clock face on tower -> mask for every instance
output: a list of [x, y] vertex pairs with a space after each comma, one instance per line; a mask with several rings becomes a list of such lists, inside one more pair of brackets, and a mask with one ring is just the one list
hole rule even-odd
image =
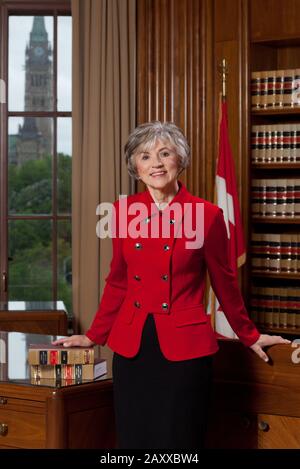
[[34, 52], [35, 56], [40, 57], [44, 54], [44, 49], [42, 47], [38, 46], [34, 48]]

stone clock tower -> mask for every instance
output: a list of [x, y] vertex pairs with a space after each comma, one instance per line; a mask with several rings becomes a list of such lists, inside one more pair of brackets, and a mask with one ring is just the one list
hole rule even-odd
[[[48, 34], [46, 30], [43, 16], [35, 16], [34, 19], [29, 41], [25, 53], [25, 111], [53, 111], [53, 79], [52, 50], [48, 40]], [[52, 153], [52, 119], [43, 117], [25, 117], [23, 126], [19, 126], [19, 131], [17, 149], [19, 163], [29, 159], [35, 159]]]

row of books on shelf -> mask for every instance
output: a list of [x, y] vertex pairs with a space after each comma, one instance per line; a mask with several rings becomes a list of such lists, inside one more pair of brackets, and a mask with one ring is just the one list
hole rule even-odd
[[300, 217], [300, 179], [252, 179], [251, 184], [251, 210], [253, 216], [290, 217]]
[[269, 327], [280, 328], [300, 328], [300, 288], [282, 288], [260, 287], [252, 287], [251, 297], [250, 314], [252, 319], [256, 324]]
[[256, 71], [251, 73], [251, 102], [252, 108], [257, 109], [300, 106], [300, 69], [296, 69], [261, 71]]
[[57, 346], [46, 344], [31, 344], [28, 350], [28, 363], [30, 367], [30, 377], [37, 385], [39, 380], [54, 380], [63, 384], [67, 381], [71, 381], [77, 384], [89, 380], [97, 379], [107, 373], [107, 360], [95, 357], [94, 348], [92, 347], [87, 348], [77, 347], [72, 347], [68, 348], [61, 346]]
[[282, 163], [300, 163], [300, 123], [295, 124], [260, 125], [252, 125], [251, 138], [251, 159], [253, 164]]
[[254, 271], [260, 271], [278, 273], [284, 272], [287, 273], [296, 274], [300, 273], [300, 234], [288, 234], [252, 233], [251, 240], [251, 266]]

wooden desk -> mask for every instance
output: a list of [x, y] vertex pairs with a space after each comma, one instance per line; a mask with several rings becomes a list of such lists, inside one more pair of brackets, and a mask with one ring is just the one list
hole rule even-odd
[[265, 363], [249, 349], [243, 346], [240, 342], [223, 340], [219, 342], [220, 349], [214, 359], [214, 392], [207, 444], [208, 448], [248, 448], [275, 449], [300, 448], [300, 363], [292, 362], [292, 354], [300, 360], [300, 348], [294, 348], [289, 345], [277, 345], [268, 349], [267, 353], [271, 359], [269, 363]]
[[105, 375], [96, 381], [85, 382], [84, 384], [74, 384], [62, 387], [56, 386], [53, 380], [44, 380], [43, 385], [37, 385], [31, 384], [27, 359], [27, 351], [29, 343], [50, 343], [54, 336], [0, 332], [0, 387], [0, 448], [115, 448], [115, 436], [112, 381], [111, 376]]
[[15, 331], [29, 333], [51, 334], [68, 335], [68, 317], [66, 309], [62, 301], [54, 302], [34, 302], [11, 301], [7, 302], [0, 302], [0, 329], [4, 331]]

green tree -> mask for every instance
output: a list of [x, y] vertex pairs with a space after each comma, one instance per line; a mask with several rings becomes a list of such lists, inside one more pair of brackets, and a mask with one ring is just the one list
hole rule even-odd
[[[11, 220], [9, 224], [9, 254], [11, 258], [9, 273], [9, 296], [11, 300], [38, 301], [47, 301], [52, 299], [52, 225], [50, 220]], [[8, 169], [9, 193], [9, 214], [27, 215], [42, 214], [50, 215], [52, 211], [52, 156], [46, 156], [42, 159], [25, 161], [21, 166], [10, 165]], [[59, 222], [58, 238], [58, 284], [59, 300], [64, 301], [67, 308], [71, 312], [71, 229], [70, 222]], [[57, 197], [59, 213], [71, 213], [71, 170], [72, 160], [70, 156], [61, 153], [58, 155], [57, 172], [58, 179], [57, 184], [58, 192]]]

